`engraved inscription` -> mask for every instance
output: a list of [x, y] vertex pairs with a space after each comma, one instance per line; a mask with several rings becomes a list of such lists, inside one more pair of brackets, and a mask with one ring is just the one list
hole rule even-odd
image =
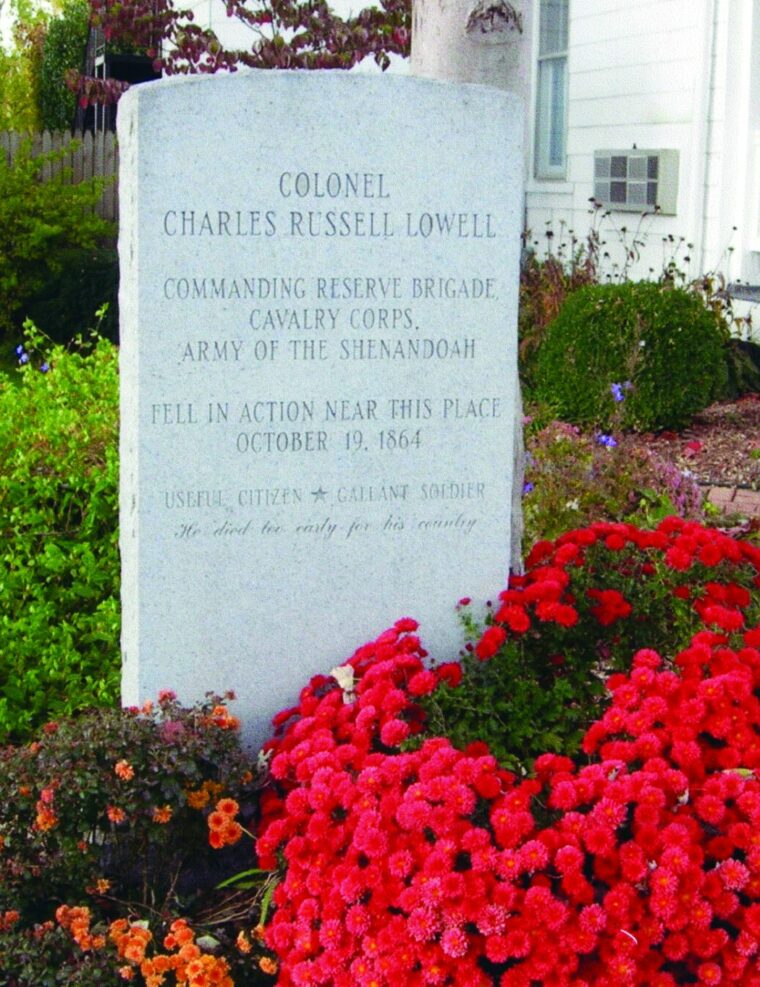
[[[492, 358], [479, 327], [506, 295], [502, 273], [491, 267], [485, 243], [501, 236], [499, 217], [489, 208], [435, 202], [432, 190], [425, 191], [417, 210], [397, 202], [398, 179], [381, 168], [308, 170], [286, 165], [269, 177], [251, 202], [222, 202], [215, 208], [170, 200], [158, 220], [157, 236], [177, 242], [189, 239], [220, 243], [221, 251], [206, 248], [213, 270], [191, 265], [192, 250], [158, 281], [167, 318], [189, 326], [178, 342], [166, 348], [167, 363], [182, 373], [193, 395], [178, 401], [175, 383], [167, 400], [152, 400], [143, 413], [151, 427], [178, 436], [190, 428], [219, 464], [214, 485], [198, 477], [156, 492], [156, 499], [181, 542], [198, 544], [258, 538], [334, 541], [372, 538], [472, 536], [486, 521], [491, 482], [478, 476], [438, 475], [428, 467], [451, 441], [479, 446], [501, 431], [508, 412], [502, 393], [476, 384]], [[229, 248], [229, 243], [335, 240], [335, 248], [324, 248], [323, 270], [301, 263], [295, 242], [286, 265], [278, 254], [270, 264], [265, 246], [254, 255]], [[375, 255], [365, 241], [457, 242], [460, 246], [438, 253], [416, 247], [416, 262], [405, 269], [393, 254]], [[237, 470], [262, 471], [262, 481], [240, 484]], [[290, 481], [277, 483], [278, 463]], [[163, 345], [159, 325], [155, 345]]]

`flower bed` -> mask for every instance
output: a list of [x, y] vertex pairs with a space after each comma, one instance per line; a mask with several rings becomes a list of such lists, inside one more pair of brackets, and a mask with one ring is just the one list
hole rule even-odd
[[[168, 695], [149, 716], [126, 713], [123, 728], [108, 721], [106, 751], [87, 722], [51, 730], [33, 745], [6, 756], [24, 793], [8, 772], [0, 829], [5, 882], [0, 888], [0, 967], [15, 987], [60, 983], [85, 987], [129, 981], [151, 987], [263, 984], [420, 987], [424, 985], [590, 987], [692, 984], [760, 987], [760, 549], [694, 523], [670, 518], [650, 533], [622, 524], [595, 524], [534, 547], [523, 576], [513, 578], [480, 628], [461, 601], [471, 641], [459, 662], [431, 663], [409, 618], [403, 619], [329, 675], [316, 676], [303, 688], [297, 705], [276, 716], [265, 789], [231, 744], [235, 723], [222, 704], [197, 712], [180, 710]], [[128, 848], [142, 866], [138, 844], [191, 861], [201, 856], [186, 836], [205, 820], [204, 841], [224, 854], [226, 879], [203, 907], [192, 885], [165, 888], [161, 905], [136, 899], [133, 869], [107, 870]], [[258, 868], [248, 868], [241, 837], [257, 826]], [[86, 739], [69, 770], [65, 754], [78, 728]]]
[[[342, 686], [328, 676], [316, 677], [301, 694], [300, 705], [280, 715], [270, 771], [280, 794], [269, 793], [257, 848], [262, 866], [285, 868], [266, 942], [283, 959], [278, 984], [353, 984], [582, 985], [760, 984], [757, 954], [760, 935], [760, 787], [755, 773], [760, 767], [760, 627], [746, 628], [749, 611], [756, 621], [760, 552], [700, 526], [671, 522], [652, 535], [621, 526], [596, 526], [534, 549], [528, 573], [502, 594], [502, 604], [475, 647], [476, 661], [493, 660], [512, 637], [544, 622], [569, 631], [585, 621], [601, 631], [637, 617], [633, 605], [609, 583], [617, 568], [595, 569], [600, 586], [587, 588], [584, 602], [570, 592], [572, 581], [597, 545], [618, 557], [617, 576], [642, 552], [654, 577], [659, 563], [680, 579], [674, 588], [658, 580], [659, 592], [684, 605], [680, 633], [693, 632], [677, 653], [661, 656], [650, 646], [636, 650], [630, 669], [608, 678], [611, 701], [585, 733], [581, 756], [539, 755], [531, 778], [511, 774], [476, 740], [459, 750], [445, 737], [428, 737], [421, 702], [437, 690], [461, 690], [468, 671], [449, 664], [427, 670], [414, 622], [402, 621], [348, 661], [356, 681]], [[732, 581], [694, 579], [706, 566], [717, 577], [721, 565], [734, 571]]]
[[590, 762], [581, 768], [563, 756], [547, 755], [536, 760], [536, 778], [521, 780], [499, 768], [494, 758], [477, 744], [459, 752], [444, 738], [430, 738], [414, 753], [382, 749], [416, 719], [413, 683], [424, 673], [416, 640], [398, 628], [352, 659], [358, 674], [356, 702], [344, 706], [340, 691], [317, 679], [303, 694], [299, 718], [278, 744], [271, 772], [289, 790], [281, 804], [270, 805], [271, 817], [257, 845], [263, 863], [275, 866], [275, 851], [282, 847], [287, 875], [275, 893], [276, 910], [266, 941], [283, 959], [279, 984], [306, 984], [556, 984], [760, 984], [757, 955], [760, 932], [760, 787], [753, 773], [760, 765], [758, 700], [753, 694], [760, 682], [760, 654], [755, 647], [731, 650], [713, 632], [704, 632], [675, 659], [681, 675], [666, 669], [655, 651], [640, 650], [629, 673], [611, 681], [612, 705], [584, 739]]

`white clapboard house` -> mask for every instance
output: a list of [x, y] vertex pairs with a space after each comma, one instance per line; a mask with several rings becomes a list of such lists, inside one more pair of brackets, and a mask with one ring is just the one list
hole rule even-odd
[[[630, 243], [637, 230], [645, 235], [637, 275], [659, 270], [671, 256], [691, 275], [720, 270], [728, 281], [760, 286], [760, 0], [512, 0], [523, 16], [523, 35], [513, 40], [532, 47], [532, 76], [527, 85], [530, 139], [526, 151], [526, 224], [540, 245], [551, 230], [555, 246], [571, 230], [581, 239], [590, 228], [589, 199], [596, 199], [610, 215], [603, 223], [604, 236], [612, 253], [621, 238]], [[219, 0], [198, 0], [195, 19], [217, 30], [230, 43], [232, 22], [224, 16]], [[335, 7], [342, 12], [364, 5], [358, 0], [337, 0]], [[392, 70], [408, 72], [408, 65], [396, 63]]]
[[527, 223], [540, 236], [546, 223], [567, 225], [579, 234], [588, 228], [588, 200], [593, 197], [611, 212], [605, 239], [615, 242], [611, 226], [636, 230], [643, 212], [659, 206], [657, 214], [642, 221], [646, 241], [641, 266], [659, 268], [683, 237], [680, 260], [689, 255], [692, 275], [719, 270], [730, 280], [760, 285], [760, 0], [538, 0], [535, 11], [534, 50], [535, 75], [532, 90], [533, 135], [526, 200]]

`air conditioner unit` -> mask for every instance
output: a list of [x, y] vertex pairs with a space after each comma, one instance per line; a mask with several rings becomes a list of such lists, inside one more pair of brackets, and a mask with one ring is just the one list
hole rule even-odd
[[594, 152], [594, 198], [611, 210], [637, 212], [654, 211], [657, 206], [662, 215], [676, 215], [679, 151], [672, 149], [648, 150], [634, 149], [630, 150], [602, 150]]

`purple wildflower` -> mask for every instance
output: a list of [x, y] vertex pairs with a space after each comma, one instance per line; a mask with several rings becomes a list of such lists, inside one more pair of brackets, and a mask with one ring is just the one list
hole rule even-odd
[[616, 447], [618, 443], [613, 436], [605, 434], [599, 434], [596, 438], [597, 443], [608, 448], [612, 448]]

